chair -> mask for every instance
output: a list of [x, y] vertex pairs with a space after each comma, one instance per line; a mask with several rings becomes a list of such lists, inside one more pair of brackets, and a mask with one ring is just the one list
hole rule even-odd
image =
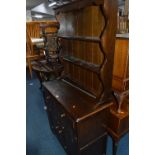
[[[31, 64], [33, 60], [39, 60], [44, 57], [43, 50], [44, 52], [44, 40], [42, 36], [41, 35], [41, 30], [40, 25], [43, 24], [56, 24], [57, 26], [58, 22], [56, 21], [34, 21], [30, 22], [26, 22], [26, 62], [27, 62], [30, 74], [31, 79], [32, 77], [32, 66]], [[57, 27], [53, 26], [52, 27], [48, 27], [48, 31], [52, 32], [56, 32], [58, 29]]]
[[59, 23], [44, 23], [39, 25], [42, 30], [42, 36], [44, 39], [45, 59], [42, 61], [38, 61], [38, 60], [33, 64], [32, 68], [36, 73], [37, 74], [41, 84], [42, 87], [42, 81], [47, 81], [60, 76], [61, 73], [63, 69], [63, 67], [59, 60], [59, 49], [58, 44], [57, 31], [59, 28]]
[[37, 60], [43, 58], [44, 56], [42, 50], [43, 52], [43, 48], [42, 49], [40, 45], [42, 44], [42, 48], [43, 46], [44, 48], [43, 40], [41, 44], [41, 42], [38, 42], [38, 43], [40, 47], [38, 49], [37, 44], [37, 42], [33, 43], [35, 42], [31, 42], [34, 40], [32, 40], [28, 31], [27, 29], [26, 31], [26, 61], [28, 65], [30, 76], [32, 79], [32, 64], [31, 64], [33, 60]]

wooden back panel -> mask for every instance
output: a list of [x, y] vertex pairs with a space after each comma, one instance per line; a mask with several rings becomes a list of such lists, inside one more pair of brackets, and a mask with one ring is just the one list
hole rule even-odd
[[68, 81], [73, 83], [84, 90], [90, 93], [96, 98], [101, 99], [101, 103], [105, 99], [109, 98], [111, 93], [112, 74], [113, 60], [114, 49], [116, 28], [116, 21], [117, 5], [115, 0], [107, 0], [103, 1], [97, 0], [87, 1], [89, 0], [80, 1], [82, 0], [78, 0], [62, 8], [58, 8], [57, 14], [57, 18], [60, 23], [60, 29], [58, 35], [59, 38], [61, 38], [61, 42], [62, 50], [61, 54], [64, 65], [64, 73]]
[[32, 45], [30, 36], [27, 30], [26, 31], [26, 55], [30, 55], [33, 54], [33, 46]]
[[40, 38], [40, 30], [39, 23], [33, 22], [27, 22], [26, 24], [26, 28], [27, 32], [30, 36], [32, 38]]
[[[100, 36], [102, 28], [104, 27], [104, 21], [100, 8], [96, 6], [90, 6], [85, 8], [80, 11], [70, 12], [63, 14], [60, 20], [61, 25], [60, 28], [59, 35], [72, 36], [81, 36], [96, 37]], [[102, 63], [103, 55], [101, 51], [98, 43], [78, 40], [63, 40], [62, 43], [63, 51], [63, 55], [69, 55], [83, 60], [91, 63], [100, 65]], [[66, 61], [64, 61], [65, 69], [65, 73], [69, 79], [70, 79], [80, 85], [80, 86], [88, 91], [92, 92], [95, 96], [99, 95], [99, 94], [101, 90], [101, 84], [96, 74], [90, 71]]]

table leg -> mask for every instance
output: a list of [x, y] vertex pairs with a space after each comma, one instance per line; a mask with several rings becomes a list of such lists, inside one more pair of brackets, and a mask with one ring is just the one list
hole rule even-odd
[[118, 141], [113, 140], [113, 155], [116, 155], [117, 154], [118, 142]]

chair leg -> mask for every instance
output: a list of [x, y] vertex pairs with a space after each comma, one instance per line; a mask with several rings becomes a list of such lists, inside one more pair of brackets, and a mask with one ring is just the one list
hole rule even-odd
[[32, 69], [31, 60], [29, 59], [26, 61], [28, 62], [28, 66], [30, 75], [31, 80], [32, 78]]

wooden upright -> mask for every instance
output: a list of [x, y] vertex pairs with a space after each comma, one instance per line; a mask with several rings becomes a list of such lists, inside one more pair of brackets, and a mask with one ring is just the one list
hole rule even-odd
[[52, 8], [55, 9], [57, 19], [60, 23], [60, 29], [58, 35], [59, 39], [59, 43], [61, 46], [60, 59], [64, 65], [64, 70], [60, 78], [52, 81], [43, 83], [44, 89], [44, 96], [50, 125], [52, 130], [58, 138], [66, 151], [70, 155], [101, 155], [106, 154], [106, 143], [107, 133], [104, 127], [112, 102], [112, 76], [115, 44], [116, 26], [117, 4], [117, 0], [74, 0], [58, 6], [57, 5]]
[[[43, 47], [42, 48], [44, 47], [44, 41], [42, 37], [40, 31], [41, 33], [40, 25], [43, 24], [57, 24], [57, 21], [34, 21], [30, 22], [26, 22], [26, 61], [28, 65], [30, 76], [32, 79], [32, 61], [37, 60], [42, 60], [40, 59], [44, 58], [43, 51], [43, 49], [38, 48], [37, 49], [37, 45], [38, 43], [33, 42], [32, 43], [32, 39], [38, 39], [43, 41], [39, 43], [39, 44]], [[53, 33], [57, 31], [57, 28], [52, 26], [48, 29]]]

